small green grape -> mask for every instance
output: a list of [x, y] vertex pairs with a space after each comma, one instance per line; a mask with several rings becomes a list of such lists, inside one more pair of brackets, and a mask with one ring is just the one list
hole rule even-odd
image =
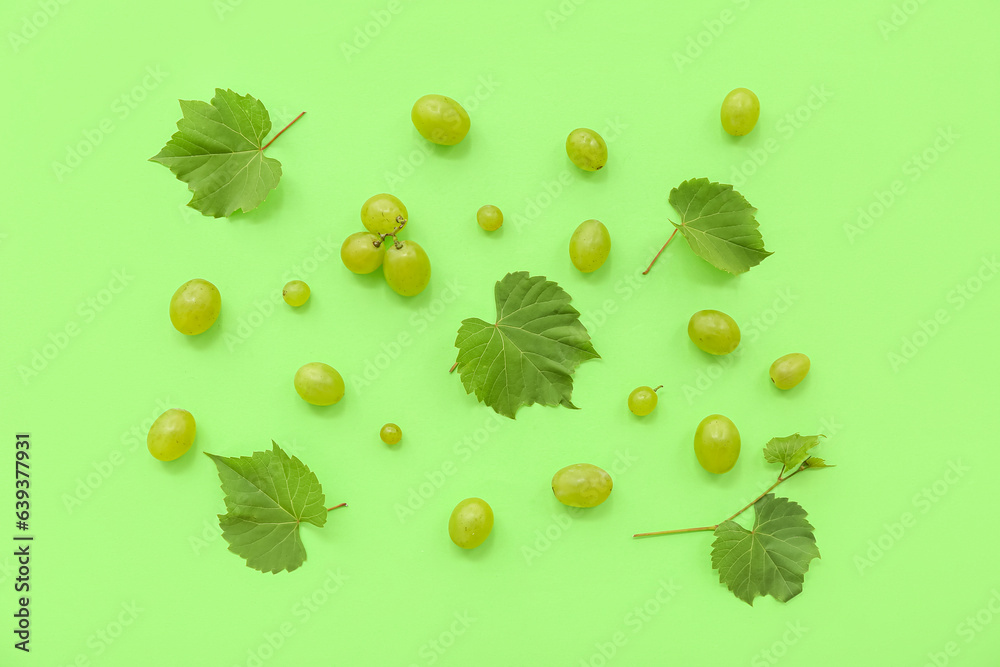
[[393, 195], [386, 193], [382, 193], [370, 197], [363, 205], [360, 213], [362, 222], [366, 229], [374, 234], [388, 234], [393, 233], [399, 227], [407, 222], [408, 216], [407, 209], [399, 199]]
[[431, 94], [418, 98], [411, 111], [411, 119], [418, 132], [426, 139], [436, 144], [449, 146], [459, 143], [469, 131], [471, 123], [468, 113], [458, 102], [451, 98], [443, 95]]
[[[357, 274], [367, 274], [373, 272], [382, 265], [385, 254], [385, 244], [381, 242], [378, 236], [369, 232], [357, 232], [347, 237], [342, 245], [341, 252], [341, 260], [349, 270]], [[376, 247], [376, 242], [380, 244]]]
[[654, 389], [648, 386], [641, 386], [633, 390], [629, 396], [628, 401], [629, 410], [634, 414], [638, 416], [645, 416], [651, 413], [656, 407], [658, 400], [656, 392], [662, 385]]
[[308, 284], [300, 280], [294, 280], [289, 282], [284, 286], [282, 294], [284, 301], [291, 306], [296, 307], [304, 305], [310, 297], [311, 291]]
[[607, 472], [600, 468], [591, 464], [575, 464], [559, 469], [552, 479], [552, 489], [557, 499], [563, 504], [571, 507], [588, 508], [597, 506], [606, 501], [612, 491], [613, 483], [612, 479]]
[[190, 412], [182, 409], [169, 409], [160, 415], [153, 423], [149, 430], [147, 437], [147, 446], [153, 457], [161, 461], [171, 461], [177, 459], [189, 450], [193, 443], [196, 433], [196, 423]]
[[454, 509], [449, 520], [448, 528], [450, 537], [455, 544], [464, 549], [472, 549], [481, 545], [488, 537], [494, 525], [494, 515], [492, 509], [488, 503], [482, 499], [473, 497], [461, 501]]
[[792, 353], [778, 358], [771, 366], [769, 373], [771, 380], [777, 388], [784, 390], [793, 388], [803, 380], [809, 371], [811, 366], [809, 357], [801, 353]]
[[721, 120], [724, 130], [729, 134], [735, 136], [742, 136], [748, 134], [755, 126], [758, 120], [760, 112], [760, 104], [756, 95], [751, 91], [745, 88], [737, 88], [728, 93], [721, 106]]
[[586, 128], [579, 128], [572, 131], [568, 136], [566, 142], [566, 149], [568, 156], [574, 165], [586, 171], [597, 171], [605, 166], [608, 156], [607, 146], [604, 140], [596, 131]]
[[688, 330], [689, 336], [696, 346], [707, 353], [715, 355], [723, 355], [731, 353], [738, 345], [741, 339], [739, 327], [729, 315], [716, 310], [703, 310], [695, 313], [689, 321]]
[[194, 279], [185, 283], [177, 289], [170, 301], [169, 310], [170, 319], [175, 329], [186, 335], [198, 335], [209, 329], [217, 319], [221, 308], [221, 296], [218, 289], [212, 283], [202, 279]]
[[602, 266], [607, 259], [611, 248], [611, 241], [609, 232], [605, 225], [599, 221], [591, 219], [580, 224], [571, 237], [569, 247], [570, 258], [575, 267], [582, 272], [587, 273], [593, 272]]
[[503, 223], [503, 215], [498, 207], [491, 205], [485, 205], [478, 210], [477, 215], [477, 221], [480, 227], [487, 231], [494, 231], [500, 228]]
[[420, 245], [412, 240], [401, 241], [399, 249], [393, 244], [388, 248], [383, 265], [383, 269], [385, 280], [394, 291], [403, 296], [415, 296], [424, 290], [429, 282], [431, 274], [431, 268], [428, 256]]
[[393, 445], [397, 444], [401, 441], [402, 435], [400, 427], [393, 423], [387, 423], [380, 429], [380, 437], [383, 442], [388, 445]]
[[345, 386], [342, 376], [333, 368], [325, 363], [313, 362], [303, 365], [296, 373], [294, 379], [294, 387], [302, 399], [311, 404], [319, 406], [327, 406], [337, 403], [343, 398], [345, 391]]
[[703, 419], [698, 426], [694, 438], [694, 451], [699, 462], [706, 471], [717, 474], [722, 474], [733, 468], [739, 456], [741, 444], [739, 433], [734, 423], [725, 416], [714, 414]]

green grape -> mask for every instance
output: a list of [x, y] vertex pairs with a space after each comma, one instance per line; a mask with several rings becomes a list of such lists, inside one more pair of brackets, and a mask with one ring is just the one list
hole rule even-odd
[[221, 306], [221, 296], [214, 284], [202, 279], [194, 279], [185, 283], [175, 292], [170, 301], [169, 312], [171, 322], [178, 331], [186, 335], [195, 335], [200, 334], [209, 329], [216, 320], [220, 312]]
[[734, 423], [725, 416], [714, 414], [703, 419], [697, 428], [694, 438], [694, 451], [699, 462], [706, 471], [717, 474], [721, 474], [730, 470], [735, 464], [739, 456], [741, 443], [739, 433]]
[[611, 247], [610, 235], [605, 225], [599, 221], [591, 219], [580, 224], [571, 237], [569, 247], [570, 258], [575, 267], [582, 272], [587, 273], [593, 272], [602, 266], [608, 257]]
[[777, 388], [785, 390], [793, 388], [803, 380], [809, 371], [811, 365], [809, 357], [801, 353], [792, 353], [779, 358], [771, 365], [769, 373], [771, 380]]
[[337, 403], [343, 398], [345, 391], [345, 385], [341, 375], [333, 368], [325, 363], [313, 362], [304, 365], [295, 373], [294, 384], [296, 391], [302, 399], [311, 404], [321, 406], [327, 406]]
[[458, 102], [451, 98], [443, 95], [432, 94], [424, 96], [417, 100], [411, 111], [411, 120], [418, 131], [423, 137], [436, 144], [445, 145], [454, 145], [460, 142], [469, 131], [471, 123], [468, 113]]
[[741, 337], [739, 328], [735, 321], [728, 315], [716, 310], [703, 310], [695, 313], [689, 321], [688, 330], [689, 336], [696, 346], [705, 352], [715, 355], [723, 355], [731, 353], [739, 344]]
[[[342, 245], [341, 252], [341, 258], [345, 266], [355, 274], [367, 274], [373, 272], [382, 265], [385, 254], [385, 244], [381, 242], [378, 236], [369, 232], [357, 232], [347, 237]], [[380, 244], [376, 247], [376, 242]]]
[[400, 248], [392, 245], [388, 248], [383, 265], [383, 269], [385, 280], [394, 291], [403, 296], [415, 296], [424, 290], [429, 282], [431, 274], [431, 266], [427, 255], [421, 246], [413, 241], [408, 240], [400, 242]]
[[597, 171], [604, 167], [607, 161], [608, 155], [607, 145], [603, 139], [596, 131], [585, 128], [577, 128], [569, 134], [566, 141], [566, 149], [568, 156], [575, 166], [587, 171]]
[[600, 505], [608, 498], [612, 490], [613, 483], [609, 474], [599, 467], [589, 464], [575, 464], [559, 469], [552, 479], [552, 490], [558, 500], [563, 504], [571, 507], [588, 508]]
[[311, 291], [308, 284], [300, 280], [294, 280], [289, 282], [284, 286], [282, 294], [284, 301], [291, 306], [298, 307], [306, 303], [310, 297]]
[[494, 231], [500, 228], [503, 223], [503, 215], [498, 207], [491, 205], [485, 205], [478, 210], [477, 215], [477, 221], [480, 227], [487, 231]]
[[458, 546], [464, 549], [472, 549], [481, 545], [488, 537], [493, 527], [494, 517], [492, 509], [487, 502], [479, 498], [468, 498], [458, 503], [451, 515], [448, 526], [449, 534], [453, 542]]
[[380, 437], [383, 442], [388, 445], [393, 445], [397, 444], [401, 441], [402, 435], [400, 427], [393, 423], [387, 423], [380, 429]]
[[760, 104], [756, 95], [751, 91], [745, 88], [738, 88], [731, 91], [725, 98], [721, 107], [721, 120], [724, 130], [729, 134], [735, 136], [742, 136], [748, 134], [755, 126], [758, 120], [760, 112]]
[[169, 409], [160, 415], [153, 423], [149, 430], [147, 437], [147, 446], [153, 457], [161, 461], [171, 461], [177, 459], [189, 450], [195, 438], [196, 430], [195, 420], [189, 411], [181, 409]]
[[407, 209], [399, 199], [393, 195], [386, 193], [381, 193], [371, 197], [363, 204], [360, 215], [364, 227], [369, 231], [375, 234], [390, 234], [395, 232], [400, 225], [404, 225], [408, 218]]
[[654, 389], [648, 386], [641, 386], [632, 391], [628, 399], [628, 406], [630, 411], [637, 416], [645, 416], [651, 413], [656, 407], [658, 400], [656, 392], [662, 385]]

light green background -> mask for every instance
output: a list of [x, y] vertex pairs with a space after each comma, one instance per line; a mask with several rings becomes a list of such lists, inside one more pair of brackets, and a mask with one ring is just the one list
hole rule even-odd
[[[3, 457], [13, 458], [13, 433], [31, 431], [33, 480], [32, 653], [21, 655], [4, 629], [3, 665], [810, 665], [995, 665], [1000, 649], [1000, 584], [996, 529], [998, 311], [996, 178], [1000, 59], [996, 2], [662, 2], [382, 0], [364, 3], [221, 1], [146, 3], [14, 0], [1, 11], [5, 210], [0, 224]], [[513, 421], [496, 418], [449, 374], [455, 333], [463, 317], [493, 317], [493, 282], [514, 269], [548, 276], [574, 296], [603, 358], [580, 367], [573, 397], [580, 410], [528, 407]], [[727, 592], [710, 566], [708, 533], [632, 541], [632, 532], [716, 523], [766, 487], [776, 471], [759, 454], [769, 437], [795, 432], [828, 434], [818, 453], [839, 467], [801, 475], [780, 489], [808, 510], [823, 558], [811, 564], [803, 594], [786, 604], [763, 598], [751, 608]], [[207, 219], [184, 207], [190, 193], [166, 169], [148, 161], [176, 129], [179, 99], [210, 99], [217, 85], [261, 98], [278, 128], [303, 109], [309, 113], [267, 151], [284, 164], [281, 184], [258, 210], [226, 220]], [[273, 438], [317, 473], [331, 504], [347, 501], [323, 529], [302, 528], [309, 560], [292, 574], [262, 575], [225, 549], [214, 518], [224, 507], [215, 468], [200, 452], [240, 455], [267, 448]], [[638, 274], [669, 233], [669, 188], [697, 175], [735, 184], [756, 208], [771, 259], [736, 279], [707, 266], [678, 238], [647, 277]], [[354, 277], [335, 255], [366, 197], [384, 190], [400, 196], [434, 267], [430, 288], [412, 300], [395, 296], [379, 275]], [[431, 91], [464, 100], [473, 120], [469, 137], [454, 149], [431, 147], [408, 120], [412, 101]], [[212, 280], [223, 294], [223, 313], [210, 333], [190, 340], [172, 330], [165, 311], [175, 287], [196, 276]], [[555, 469], [587, 461], [612, 470], [616, 490], [601, 508], [575, 515], [555, 501], [547, 485]], [[743, 435], [743, 455], [733, 472], [717, 478], [699, 469], [690, 447], [698, 420], [717, 411], [733, 419]], [[142, 444], [151, 419], [171, 405], [189, 409], [199, 422], [195, 449], [173, 465], [153, 461]], [[687, 317], [701, 308], [721, 308], [743, 325], [744, 343], [732, 358], [705, 357], [686, 338]], [[485, 497], [497, 513], [494, 535], [476, 552], [462, 552], [447, 539], [446, 520], [459, 499]], [[294, 370], [315, 359], [335, 365], [348, 381], [347, 398], [328, 410], [305, 405], [291, 389]], [[608, 264], [592, 275], [578, 274], [567, 258], [568, 235], [587, 217], [605, 221], [615, 244]], [[718, 104], [737, 85], [758, 93], [763, 113], [751, 136], [730, 139], [719, 127]], [[564, 135], [581, 125], [607, 133], [608, 167], [594, 176], [574, 169], [563, 152]], [[766, 379], [770, 361], [792, 350], [809, 354], [814, 370], [800, 388], [779, 394]], [[660, 406], [648, 419], [633, 418], [624, 404], [634, 386], [661, 383]], [[313, 300], [298, 312], [269, 300], [292, 277], [309, 281]], [[1, 548], [0, 607], [10, 626], [14, 606], [12, 549]], [[501, 206], [508, 222], [493, 236], [476, 227], [473, 213], [485, 202]], [[1, 534], [13, 533], [12, 461], [0, 482]], [[376, 436], [386, 420], [403, 426], [403, 445], [389, 450]], [[86, 153], [66, 174], [53, 167], [73, 152]]]

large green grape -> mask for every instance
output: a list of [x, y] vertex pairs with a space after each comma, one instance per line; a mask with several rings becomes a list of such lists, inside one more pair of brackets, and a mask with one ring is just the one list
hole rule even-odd
[[431, 274], [431, 268], [428, 256], [421, 246], [413, 241], [407, 240], [400, 242], [400, 249], [391, 244], [386, 253], [383, 265], [383, 269], [385, 280], [394, 291], [403, 296], [415, 296], [424, 290], [429, 282]]
[[605, 225], [599, 221], [591, 219], [580, 224], [571, 237], [569, 247], [570, 258], [575, 267], [585, 273], [593, 272], [602, 266], [609, 254], [611, 247], [610, 235]]
[[809, 371], [811, 365], [809, 357], [801, 353], [791, 353], [778, 359], [771, 365], [769, 373], [771, 380], [777, 388], [784, 390], [793, 388], [803, 380]]
[[370, 197], [363, 205], [361, 209], [361, 220], [366, 229], [375, 234], [388, 234], [392, 233], [409, 218], [406, 208], [398, 198], [388, 193], [382, 193]]
[[402, 433], [400, 427], [393, 423], [386, 423], [380, 430], [380, 437], [383, 442], [388, 445], [393, 445], [397, 444], [401, 441]]
[[741, 337], [740, 330], [733, 318], [726, 314], [716, 310], [703, 310], [695, 313], [689, 321], [688, 332], [690, 338], [699, 349], [714, 355], [723, 355], [731, 353], [739, 344]]
[[742, 136], [748, 134], [755, 126], [758, 120], [760, 112], [760, 104], [756, 95], [751, 91], [745, 88], [737, 88], [728, 93], [721, 106], [721, 120], [724, 130], [729, 134], [735, 136]]
[[411, 119], [418, 132], [425, 138], [434, 143], [442, 145], [453, 145], [459, 143], [466, 135], [470, 129], [471, 123], [468, 113], [458, 102], [451, 98], [443, 95], [432, 94], [424, 96], [417, 100], [411, 111]]
[[313, 362], [303, 365], [296, 373], [294, 379], [294, 386], [296, 391], [302, 399], [313, 405], [324, 406], [335, 404], [343, 398], [345, 391], [345, 386], [342, 376], [333, 368], [325, 363]]
[[602, 469], [591, 464], [574, 464], [558, 470], [552, 480], [552, 489], [557, 499], [565, 505], [573, 507], [586, 508], [594, 507], [604, 502], [610, 495], [613, 485], [610, 475]]
[[307, 283], [300, 280], [294, 280], [288, 282], [283, 289], [282, 295], [285, 302], [291, 306], [296, 307], [304, 305], [309, 299], [311, 291]]
[[464, 549], [472, 549], [481, 545], [488, 537], [494, 524], [494, 516], [491, 506], [485, 501], [476, 497], [463, 500], [455, 507], [449, 520], [448, 528], [450, 537], [455, 544]]
[[604, 140], [596, 131], [586, 128], [579, 128], [572, 131], [568, 136], [566, 142], [566, 149], [568, 156], [575, 166], [587, 171], [597, 171], [605, 166], [608, 156], [607, 146]]
[[645, 416], [651, 413], [656, 407], [658, 400], [656, 390], [648, 386], [641, 386], [632, 391], [628, 398], [628, 406], [630, 411], [637, 416]]
[[[382, 265], [385, 254], [385, 243], [381, 242], [378, 236], [369, 232], [356, 232], [347, 237], [342, 245], [341, 252], [341, 260], [349, 270], [357, 274], [367, 274], [373, 272]], [[378, 247], [374, 246], [377, 241], [379, 243]]]
[[719, 474], [727, 472], [735, 465], [740, 453], [741, 442], [739, 433], [734, 423], [725, 416], [714, 414], [703, 419], [697, 428], [694, 438], [694, 450], [697, 458], [702, 467], [709, 472]]
[[196, 423], [190, 412], [180, 409], [169, 409], [160, 415], [153, 423], [149, 430], [147, 437], [147, 446], [153, 457], [162, 461], [171, 461], [177, 459], [189, 450], [193, 443], [196, 433]]
[[501, 211], [498, 207], [491, 205], [485, 205], [478, 210], [477, 215], [477, 222], [481, 228], [487, 231], [494, 231], [500, 228], [503, 223], [503, 215]]
[[216, 320], [220, 312], [221, 306], [221, 296], [218, 289], [212, 283], [202, 279], [193, 279], [183, 284], [172, 296], [169, 307], [169, 316], [174, 327], [184, 335], [195, 335], [200, 334], [209, 329]]

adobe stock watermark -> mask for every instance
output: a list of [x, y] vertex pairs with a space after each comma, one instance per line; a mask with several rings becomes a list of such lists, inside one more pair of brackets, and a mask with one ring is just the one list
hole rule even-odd
[[19, 364], [16, 369], [24, 385], [28, 385], [51, 365], [67, 348], [73, 339], [80, 335], [84, 329], [106, 310], [134, 279], [125, 268], [112, 271], [110, 280], [94, 294], [80, 301], [75, 310], [75, 316], [66, 321], [60, 328], [47, 334], [45, 342], [30, 351], [28, 364]]
[[145, 610], [133, 601], [121, 603], [120, 608], [109, 621], [103, 624], [88, 636], [86, 640], [86, 650], [78, 652], [69, 662], [64, 663], [60, 662], [58, 667], [90, 667], [99, 663], [94, 661], [104, 655], [125, 632], [130, 627], [135, 624], [139, 617]]
[[650, 597], [627, 612], [622, 619], [622, 627], [605, 640], [594, 643], [592, 653], [578, 662], [579, 667], [604, 667], [616, 657], [621, 649], [629, 643], [630, 639], [639, 634], [673, 599], [682, 588], [671, 579], [667, 580], [661, 579], [657, 582], [658, 586]]
[[[387, 184], [390, 189], [394, 190], [421, 167], [433, 153], [436, 149], [434, 144], [428, 141], [419, 141], [414, 149], [405, 155], [399, 157], [395, 169], [385, 171], [384, 176]], [[458, 101], [468, 113], [474, 113], [501, 85], [491, 74], [479, 76], [473, 93]]]
[[918, 524], [920, 517], [929, 513], [973, 468], [964, 464], [961, 459], [948, 460], [946, 470], [931, 483], [923, 487], [911, 497], [912, 511], [908, 510], [903, 512], [891, 522], [883, 524], [884, 531], [877, 537], [869, 540], [864, 554], [856, 554], [853, 560], [859, 575], [864, 576], [866, 570], [870, 569], [898, 544], [900, 540]]
[[777, 664], [789, 653], [790, 648], [796, 645], [809, 630], [802, 625], [801, 621], [786, 622], [783, 634], [768, 647], [755, 654], [751, 659], [751, 667], [766, 667]]
[[704, 54], [716, 41], [725, 32], [726, 28], [735, 23], [739, 17], [751, 4], [751, 0], [733, 0], [734, 8], [725, 8], [719, 12], [718, 16], [710, 19], [702, 20], [702, 29], [687, 37], [685, 45], [682, 50], [675, 50], [672, 57], [678, 72], [683, 72], [684, 68], [692, 64]]
[[169, 75], [158, 66], [147, 66], [141, 80], [129, 90], [116, 97], [109, 105], [109, 113], [92, 127], [86, 128], [82, 131], [82, 138], [74, 143], [66, 144], [65, 155], [62, 161], [54, 160], [51, 165], [57, 181], [61, 182], [83, 163], [84, 159], [93, 153], [95, 149], [125, 121]]
[[554, 32], [560, 24], [564, 23], [576, 12], [578, 8], [587, 3], [587, 0], [561, 0], [558, 4], [544, 12], [544, 17]]
[[348, 63], [382, 35], [396, 17], [404, 11], [410, 0], [406, 2], [402, 0], [388, 0], [383, 8], [374, 9], [369, 12], [369, 18], [364, 23], [355, 26], [352, 37], [350, 41], [341, 41], [339, 48]]
[[435, 636], [422, 644], [416, 652], [422, 662], [411, 662], [409, 667], [418, 667], [422, 664], [429, 666], [435, 664], [468, 630], [477, 620], [467, 609], [461, 612], [455, 612], [447, 627]]
[[[553, 180], [544, 180], [540, 182], [538, 192], [524, 199], [525, 205], [520, 211], [515, 211], [509, 219], [519, 233], [523, 228], [536, 222], [543, 212], [547, 209], [565, 192], [568, 187], [577, 181], [569, 168], [563, 168]], [[606, 119], [602, 128], [598, 132], [609, 146], [619, 139], [629, 126], [621, 121], [619, 116], [612, 119]]]
[[995, 255], [988, 257], [982, 257], [980, 264], [971, 276], [956, 284], [947, 294], [945, 299], [948, 306], [936, 309], [928, 319], [920, 319], [912, 332], [902, 337], [899, 346], [887, 352], [887, 359], [891, 369], [897, 374], [902, 367], [911, 362], [952, 319], [953, 315], [966, 307], [1000, 271], [1000, 263]]
[[926, 4], [927, 0], [902, 0], [904, 1], [893, 4], [892, 10], [888, 17], [879, 19], [877, 23], [877, 27], [884, 41], [888, 41], [892, 34], [899, 31], [919, 10], [922, 6]]
[[990, 592], [990, 596], [985, 602], [982, 607], [966, 616], [956, 627], [954, 631], [960, 641], [952, 640], [945, 643], [941, 649], [927, 652], [927, 660], [922, 667], [944, 667], [961, 654], [963, 645], [969, 645], [988, 628], [1000, 614], [1000, 590], [993, 588]]
[[908, 190], [908, 185], [918, 182], [922, 177], [961, 137], [949, 126], [945, 128], [938, 128], [935, 138], [922, 151], [912, 154], [901, 166], [902, 177], [893, 179], [885, 189], [873, 190], [872, 199], [867, 205], [857, 207], [856, 221], [844, 223], [843, 228], [849, 242], [853, 245], [856, 239], [871, 229]]
[[8, 39], [14, 54], [18, 52], [46, 28], [51, 22], [71, 0], [40, 0], [35, 4], [36, 8], [22, 18], [19, 29], [8, 32]]

